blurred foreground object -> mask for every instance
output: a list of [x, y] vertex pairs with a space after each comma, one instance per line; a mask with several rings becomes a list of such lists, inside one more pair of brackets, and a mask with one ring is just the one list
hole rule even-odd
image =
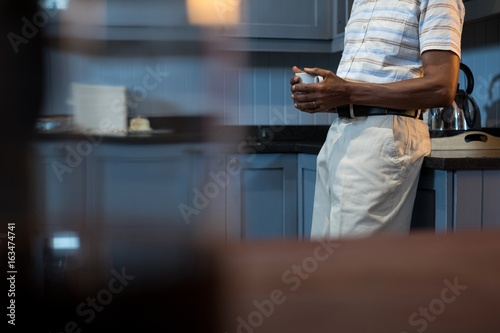
[[42, 63], [42, 42], [40, 30], [30, 22], [37, 11], [36, 1], [26, 0], [3, 0], [0, 5], [2, 45], [0, 49], [0, 67], [2, 74], [0, 81], [0, 100], [2, 119], [0, 123], [0, 150], [2, 154], [0, 168], [0, 222], [19, 222], [27, 217], [31, 194], [29, 188], [30, 184], [28, 168], [29, 162], [28, 140], [33, 131], [36, 118], [40, 112], [42, 97], [43, 68]]
[[463, 333], [498, 332], [500, 328], [500, 318], [497, 311], [500, 305], [500, 231], [488, 232], [473, 232], [450, 235], [420, 234], [413, 236], [388, 236], [339, 242], [328, 241], [306, 243], [284, 242], [250, 243], [232, 246], [223, 250], [221, 270], [224, 306], [222, 312], [223, 332], [253, 333], [262, 332], [316, 332], [340, 332], [345, 333], [364, 332], [379, 333], [444, 332]]
[[[195, 332], [206, 333], [215, 332], [216, 306], [214, 293], [216, 289], [212, 266], [213, 261], [193, 244], [186, 235], [171, 230], [157, 229], [132, 228], [127, 230], [100, 230], [96, 232], [40, 230], [31, 234], [32, 283], [29, 289], [31, 312], [18, 315], [23, 319], [22, 324], [37, 323], [37, 331], [60, 332]], [[28, 314], [30, 321], [25, 320]]]
[[241, 7], [241, 1], [217, 1], [195, 0], [187, 0], [188, 17], [189, 23], [196, 25], [217, 26], [232, 25], [240, 23]]

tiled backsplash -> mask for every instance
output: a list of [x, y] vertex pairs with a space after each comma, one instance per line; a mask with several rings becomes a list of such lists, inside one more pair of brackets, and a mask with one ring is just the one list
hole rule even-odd
[[[128, 87], [129, 114], [133, 116], [138, 114], [146, 116], [191, 115], [210, 114], [218, 117], [224, 125], [328, 125], [336, 116], [329, 114], [312, 115], [300, 112], [293, 107], [289, 83], [292, 76], [291, 67], [295, 65], [302, 67], [321, 67], [335, 71], [341, 54], [277, 53], [248, 53], [230, 52], [207, 56], [194, 53], [180, 54], [150, 55], [137, 52], [127, 56], [115, 49], [112, 55], [96, 55], [50, 49], [47, 53], [47, 63], [48, 69], [45, 114], [71, 114], [69, 87], [70, 82], [113, 85], [122, 85]], [[466, 24], [464, 29], [462, 61], [471, 68], [475, 78], [475, 87], [472, 95], [481, 109], [482, 127], [499, 127], [500, 114], [500, 19], [494, 19]], [[461, 78], [462, 87], [466, 82]]]
[[48, 68], [45, 113], [67, 114], [72, 112], [70, 90], [70, 84], [73, 82], [127, 87], [128, 110], [131, 115], [141, 114], [150, 116], [161, 115], [188, 115], [197, 114], [201, 108], [202, 100], [202, 89], [200, 80], [201, 64], [197, 57], [182, 56], [178, 58], [174, 56], [168, 57], [153, 57], [101, 56], [58, 51], [52, 49], [47, 52], [46, 60]]
[[[462, 42], [462, 62], [470, 68], [474, 76], [475, 85], [472, 95], [476, 101], [481, 112], [481, 121], [482, 127], [500, 127], [500, 18], [496, 17], [491, 19], [473, 23], [467, 23], [464, 27]], [[465, 80], [461, 75], [461, 87], [465, 86]]]
[[148, 116], [214, 114], [226, 125], [263, 125], [276, 124], [299, 125], [329, 124], [334, 116], [325, 114], [313, 115], [302, 113], [295, 109], [292, 102], [289, 82], [292, 76], [291, 66], [295, 65], [302, 67], [319, 67], [335, 70], [339, 60], [340, 54], [316, 54], [256, 53], [245, 54], [236, 52], [225, 53], [223, 59], [215, 59], [195, 54], [155, 56], [124, 56], [92, 55], [67, 52], [52, 49], [47, 52], [47, 65], [50, 69], [47, 79], [47, 94], [45, 114], [67, 114], [72, 112], [69, 90], [70, 82], [107, 85], [122, 85], [127, 87], [128, 106], [130, 115], [140, 115]]

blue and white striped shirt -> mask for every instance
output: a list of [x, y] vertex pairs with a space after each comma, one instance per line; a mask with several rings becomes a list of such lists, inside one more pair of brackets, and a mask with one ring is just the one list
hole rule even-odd
[[376, 83], [387, 83], [419, 77], [423, 75], [421, 55], [424, 51], [433, 50], [449, 50], [461, 57], [461, 35], [465, 10], [462, 0], [354, 0], [351, 16], [345, 30], [344, 51], [337, 72], [339, 77], [352, 81], [362, 81]]

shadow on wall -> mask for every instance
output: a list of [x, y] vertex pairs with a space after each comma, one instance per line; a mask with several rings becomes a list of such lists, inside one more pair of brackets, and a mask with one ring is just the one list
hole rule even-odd
[[495, 92], [494, 87], [500, 87], [500, 73], [493, 77], [489, 86], [488, 93], [488, 99], [489, 103], [484, 105], [484, 111], [486, 123], [486, 127], [499, 127], [498, 120], [500, 117], [500, 94], [497, 93], [495, 97]]

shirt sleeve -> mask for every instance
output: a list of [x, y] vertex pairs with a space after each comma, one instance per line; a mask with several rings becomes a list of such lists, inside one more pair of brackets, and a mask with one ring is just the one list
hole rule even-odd
[[420, 48], [421, 53], [430, 50], [446, 50], [451, 51], [461, 57], [461, 41], [462, 31], [465, 14], [465, 9], [462, 0], [423, 0], [421, 3], [421, 8], [419, 24]]

